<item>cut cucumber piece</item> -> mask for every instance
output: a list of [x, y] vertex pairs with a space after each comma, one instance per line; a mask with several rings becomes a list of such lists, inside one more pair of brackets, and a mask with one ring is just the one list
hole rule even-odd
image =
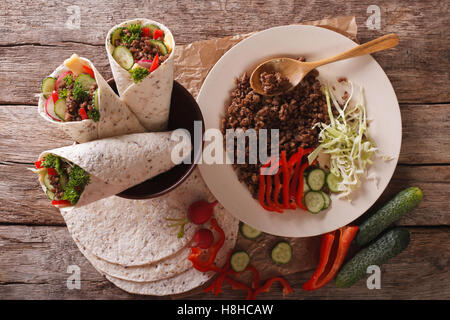
[[55, 194], [48, 189], [47, 188], [46, 193], [49, 199], [53, 201], [54, 199], [55, 201]]
[[93, 102], [93, 107], [97, 110], [99, 110], [99, 88], [97, 88], [94, 93]]
[[274, 246], [271, 252], [271, 256], [272, 260], [276, 263], [282, 264], [286, 264], [290, 262], [292, 258], [292, 249], [291, 245], [287, 242], [283, 241], [281, 241]]
[[164, 42], [157, 40], [150, 40], [151, 44], [155, 47], [157, 48], [160, 53], [160, 55], [167, 55], [169, 52]]
[[321, 190], [325, 183], [325, 179], [326, 175], [325, 171], [319, 168], [310, 171], [307, 177], [307, 182], [312, 191], [317, 191]]
[[115, 46], [115, 44], [116, 40], [120, 40], [122, 35], [122, 30], [125, 28], [121, 27], [114, 30], [111, 35], [111, 39], [110, 40], [112, 45]]
[[329, 190], [334, 193], [339, 192], [338, 187], [339, 183], [341, 183], [342, 179], [339, 177], [338, 177], [331, 172], [327, 174], [326, 179], [326, 183], [328, 187]]
[[233, 270], [237, 272], [241, 272], [245, 270], [249, 264], [250, 262], [250, 258], [247, 252], [243, 251], [238, 251], [234, 253], [233, 253], [230, 258], [230, 264]]
[[309, 191], [311, 190], [308, 184], [307, 183], [305, 176], [303, 179], [304, 180], [303, 183], [303, 192], [304, 194]]
[[47, 189], [48, 190], [54, 189], [52, 185], [51, 184], [49, 176], [47, 172], [46, 172], [43, 177], [43, 182], [45, 186]]
[[322, 192], [314, 191], [310, 191], [308, 192], [307, 192], [304, 198], [306, 208], [307, 208], [309, 212], [314, 213], [314, 214], [319, 212], [324, 208], [325, 204], [325, 200], [321, 193]]
[[151, 25], [146, 25], [142, 27], [145, 28], [149, 28], [151, 37], [153, 37], [155, 31], [159, 29], [160, 29], [157, 25], [153, 24], [149, 24]]
[[89, 91], [92, 86], [92, 85], [96, 83], [95, 79], [93, 78], [88, 74], [82, 74], [78, 76], [75, 81], [76, 83], [80, 83], [82, 86], [83, 90], [88, 91]]
[[124, 46], [119, 46], [114, 49], [112, 56], [121, 67], [127, 70], [131, 69], [134, 64], [134, 59], [132, 54], [129, 50], [129, 49]]
[[322, 210], [323, 210], [327, 209], [330, 205], [331, 203], [331, 199], [329, 195], [322, 191], [320, 191], [320, 192], [323, 197], [325, 201], [324, 206]]
[[55, 91], [55, 86], [57, 79], [53, 77], [48, 77], [44, 79], [41, 84], [41, 91], [45, 98], [48, 98], [52, 93], [54, 89]]
[[54, 112], [61, 120], [65, 121], [65, 114], [67, 109], [66, 100], [67, 99], [59, 99], [55, 102], [54, 107]]
[[242, 235], [246, 238], [252, 240], [258, 238], [262, 233], [261, 231], [254, 228], [244, 223], [242, 223], [240, 229]]

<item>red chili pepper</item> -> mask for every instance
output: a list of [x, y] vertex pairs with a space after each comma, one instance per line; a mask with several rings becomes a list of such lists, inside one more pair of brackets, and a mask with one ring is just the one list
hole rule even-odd
[[93, 69], [87, 66], [83, 65], [82, 66], [83, 72], [89, 74], [91, 77], [95, 79], [95, 75]]
[[44, 168], [42, 166], [42, 160], [38, 160], [40, 161], [35, 162], [35, 167], [38, 169]]
[[288, 294], [292, 293], [294, 290], [284, 278], [278, 277], [273, 277], [269, 279], [263, 285], [256, 289], [253, 295], [254, 298], [255, 296], [259, 294], [265, 292], [269, 292], [271, 287], [273, 283], [277, 281], [280, 282], [283, 287], [283, 297]]
[[159, 57], [158, 52], [153, 60], [150, 68], [149, 71], [152, 72], [158, 68], [159, 66]]
[[67, 200], [54, 200], [50, 203], [53, 205], [65, 206], [69, 206], [72, 204]]
[[47, 171], [48, 175], [54, 176], [58, 175], [58, 172], [53, 168], [48, 168]]
[[90, 118], [88, 116], [85, 109], [84, 108], [80, 108], [79, 111], [79, 113], [82, 119], [85, 120]]
[[240, 289], [247, 291], [247, 295], [246, 300], [251, 300], [253, 296], [253, 293], [251, 289], [246, 285], [240, 282], [235, 280], [228, 277], [225, 277], [224, 280], [230, 284], [233, 290]]
[[[303, 290], [310, 291], [318, 289], [324, 286], [332, 280], [338, 272], [343, 262], [351, 243], [356, 235], [358, 228], [357, 226], [347, 226], [326, 234], [322, 238], [319, 265], [311, 278], [303, 286]], [[339, 232], [339, 240], [336, 254], [334, 260], [330, 261], [331, 250], [334, 242], [336, 232]]]
[[164, 34], [163, 30], [159, 29], [158, 29], [154, 31], [153, 38], [154, 39], [156, 40], [157, 39], [164, 36]]
[[144, 27], [143, 29], [142, 27], [142, 36], [144, 37], [148, 37], [152, 36], [150, 34], [150, 29], [148, 27]]
[[56, 90], [53, 90], [52, 95], [52, 96], [53, 103], [57, 103], [55, 102], [59, 99], [58, 94]]

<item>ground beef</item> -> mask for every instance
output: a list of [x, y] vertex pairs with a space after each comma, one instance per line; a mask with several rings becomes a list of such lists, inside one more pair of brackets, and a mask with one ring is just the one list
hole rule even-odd
[[281, 90], [287, 90], [291, 86], [289, 80], [278, 72], [272, 72], [270, 73], [266, 72], [262, 72], [260, 75], [260, 81], [262, 85], [262, 90], [266, 95], [270, 95], [280, 91]]
[[[231, 103], [226, 107], [225, 116], [222, 120], [221, 129], [224, 136], [224, 143], [226, 143], [225, 129], [240, 129], [246, 130], [252, 128], [258, 130], [262, 128], [269, 129], [279, 129], [279, 143], [280, 151], [285, 150], [288, 157], [297, 151], [299, 147], [305, 148], [318, 146], [318, 129], [312, 127], [319, 122], [329, 122], [326, 99], [321, 90], [321, 84], [317, 78], [318, 70], [313, 70], [302, 80], [300, 84], [291, 90], [279, 96], [267, 97], [255, 93], [250, 86], [249, 77], [246, 73], [236, 80], [236, 87], [231, 93]], [[234, 167], [240, 181], [245, 183], [254, 197], [257, 197], [259, 182], [258, 175], [261, 164], [248, 164], [248, 156], [249, 146], [246, 142], [246, 164], [236, 164], [237, 149], [235, 144], [235, 162]], [[270, 149], [270, 132], [268, 132], [268, 146]], [[304, 61], [301, 57], [299, 60]]]

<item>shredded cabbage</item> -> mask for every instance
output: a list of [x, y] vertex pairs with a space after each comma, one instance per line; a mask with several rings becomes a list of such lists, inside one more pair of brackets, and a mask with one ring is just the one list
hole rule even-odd
[[[360, 186], [362, 176], [368, 167], [372, 162], [371, 157], [377, 150], [375, 145], [368, 135], [367, 130], [367, 119], [363, 91], [361, 87], [360, 92], [360, 98], [354, 107], [350, 107], [349, 103], [353, 96], [353, 84], [349, 81], [351, 88], [351, 93], [342, 108], [337, 101], [331, 90], [327, 86], [323, 87], [327, 102], [330, 124], [318, 123], [316, 126], [320, 128], [319, 139], [320, 145], [308, 156], [308, 160], [311, 164], [315, 160], [319, 153], [322, 152], [330, 155], [330, 172], [339, 178], [338, 190], [340, 191], [338, 198], [348, 197], [352, 192]], [[338, 112], [338, 116], [334, 116], [332, 110], [331, 101]]]

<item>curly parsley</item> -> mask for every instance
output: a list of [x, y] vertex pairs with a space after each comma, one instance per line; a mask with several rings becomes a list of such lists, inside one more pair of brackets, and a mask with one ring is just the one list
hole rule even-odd
[[150, 72], [148, 69], [140, 67], [138, 67], [129, 71], [131, 77], [135, 83], [137, 83], [141, 81], [147, 76], [151, 73]]
[[83, 87], [81, 83], [77, 82], [76, 81], [72, 90], [72, 94], [75, 100], [80, 101], [86, 100], [89, 96], [89, 93], [83, 89]]
[[122, 30], [122, 37], [121, 35], [122, 42], [129, 44], [130, 44], [134, 41], [132, 40], [139, 40], [141, 36], [142, 32], [142, 28], [140, 24], [139, 23], [135, 24], [132, 24], [128, 26], [123, 30], [127, 30], [126, 29], [132, 34], [130, 35], [125, 34]]

